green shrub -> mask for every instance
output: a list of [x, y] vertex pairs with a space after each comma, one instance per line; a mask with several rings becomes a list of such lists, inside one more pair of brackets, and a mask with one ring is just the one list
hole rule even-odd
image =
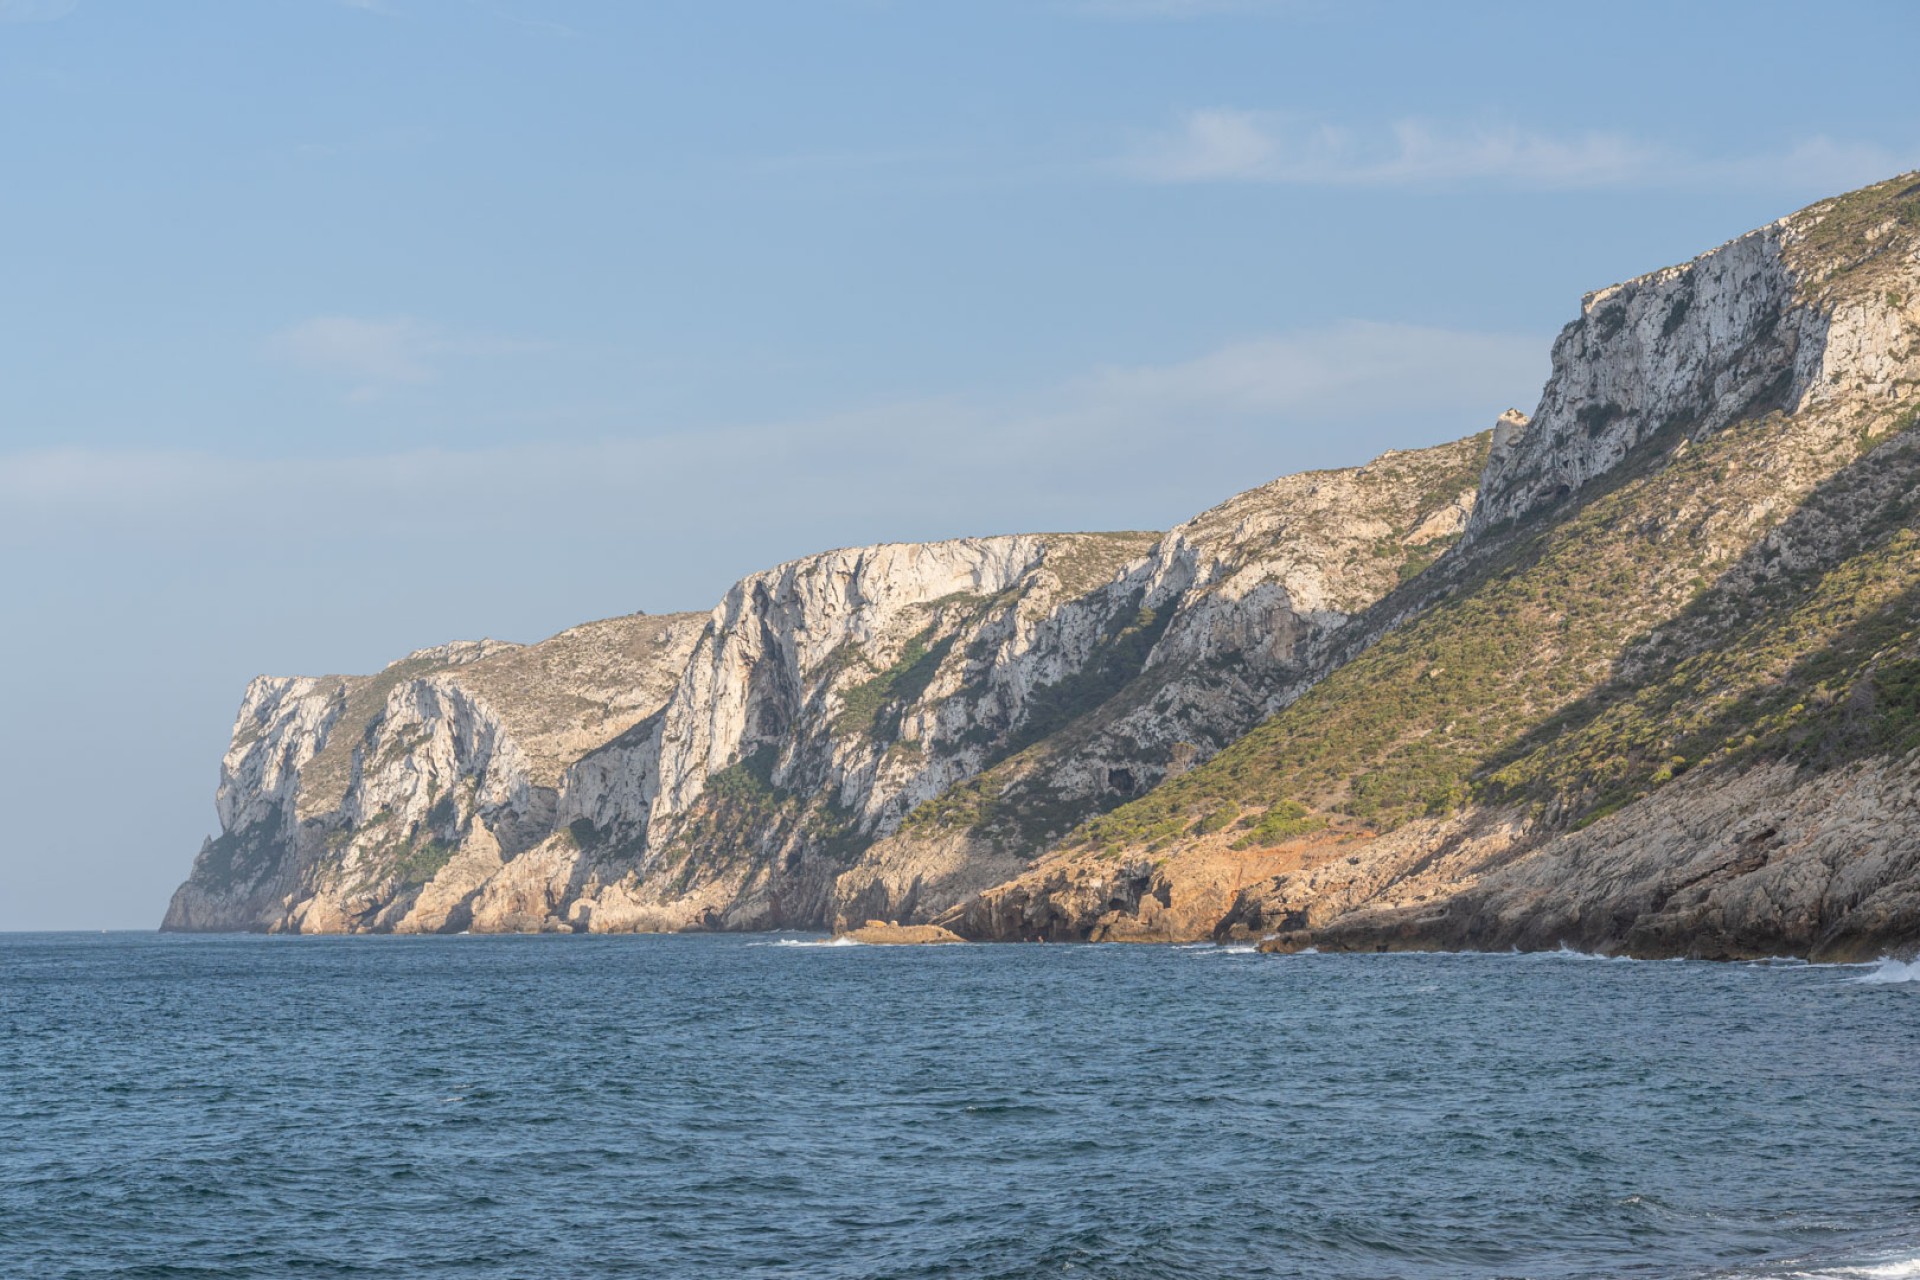
[[[1196, 824], [1229, 802], [1251, 807], [1268, 795], [1290, 796], [1319, 815], [1344, 815], [1381, 831], [1476, 800], [1554, 809], [1572, 823], [1609, 811], [1709, 760], [1735, 762], [1773, 756], [1819, 765], [1920, 742], [1920, 683], [1907, 661], [1920, 662], [1920, 545], [1905, 495], [1920, 486], [1920, 453], [1907, 435], [1840, 469], [1810, 494], [1782, 490], [1780, 458], [1796, 449], [1811, 462], [1825, 446], [1796, 420], [1768, 411], [1680, 449], [1690, 423], [1676, 418], [1564, 510], [1541, 513], [1481, 540], [1445, 595], [1202, 766], [1083, 826], [1077, 837], [1101, 848], [1134, 843], [1171, 819]], [[1777, 561], [1750, 580], [1738, 573], [1737, 554], [1700, 524], [1674, 526], [1676, 510], [1753, 511], [1784, 498], [1802, 543], [1829, 548], [1825, 559], [1787, 573]]]
[[1212, 811], [1197, 824], [1194, 829], [1196, 834], [1206, 835], [1224, 830], [1238, 821], [1241, 810], [1237, 804], [1228, 803]]
[[1313, 814], [1304, 805], [1287, 799], [1271, 806], [1245, 837], [1235, 842], [1231, 848], [1239, 850], [1274, 846], [1326, 828], [1329, 820], [1323, 815]]
[[932, 681], [956, 639], [951, 634], [929, 644], [934, 628], [930, 627], [909, 639], [898, 658], [883, 672], [842, 692], [842, 708], [831, 723], [835, 735], [844, 736], [860, 733], [871, 734], [876, 740], [887, 741], [897, 736], [904, 709], [920, 698]]

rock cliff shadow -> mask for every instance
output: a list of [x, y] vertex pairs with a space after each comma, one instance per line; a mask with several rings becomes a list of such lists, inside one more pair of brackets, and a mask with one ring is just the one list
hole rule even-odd
[[[1501, 771], [1584, 735], [1626, 761], [1613, 778], [1588, 783], [1559, 816], [1567, 821], [1624, 804], [1703, 761], [1735, 765], [1782, 758], [1819, 770], [1873, 753], [1905, 750], [1914, 735], [1913, 647], [1920, 610], [1920, 581], [1896, 562], [1899, 540], [1911, 540], [1920, 484], [1920, 434], [1910, 426], [1825, 479], [1788, 515], [1667, 621], [1634, 638], [1589, 693], [1487, 758], [1475, 775], [1479, 798], [1496, 802], [1544, 798], [1500, 783]], [[1716, 674], [1700, 667], [1718, 654], [1740, 655], [1749, 676], [1747, 686], [1703, 716], [1700, 683]], [[1872, 571], [1906, 582], [1877, 605], [1849, 617], [1853, 580]], [[1807, 648], [1807, 627], [1818, 628], [1823, 638]]]

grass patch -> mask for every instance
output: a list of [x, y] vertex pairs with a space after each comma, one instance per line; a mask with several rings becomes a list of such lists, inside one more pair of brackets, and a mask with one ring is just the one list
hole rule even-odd
[[1172, 619], [1171, 611], [1156, 611], [1139, 604], [1137, 595], [1133, 602], [1116, 611], [1107, 622], [1103, 635], [1081, 667], [1060, 681], [1035, 688], [1019, 724], [1005, 742], [1004, 753], [1010, 756], [1054, 734], [1066, 725], [1111, 700], [1144, 668], [1145, 662]]
[[842, 692], [842, 707], [831, 723], [837, 737], [864, 733], [881, 742], [897, 738], [904, 710], [922, 696], [956, 641], [953, 634], [933, 640], [934, 628], [930, 627], [910, 638], [893, 664], [875, 676]]

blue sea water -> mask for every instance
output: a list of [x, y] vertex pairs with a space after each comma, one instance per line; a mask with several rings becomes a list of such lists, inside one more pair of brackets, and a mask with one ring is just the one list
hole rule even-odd
[[763, 937], [221, 938], [127, 935], [0, 935], [0, 1277], [1861, 1277], [1920, 1275], [1920, 968], [1612, 962], [1573, 956], [1261, 956], [1242, 949], [1096, 946], [857, 947]]

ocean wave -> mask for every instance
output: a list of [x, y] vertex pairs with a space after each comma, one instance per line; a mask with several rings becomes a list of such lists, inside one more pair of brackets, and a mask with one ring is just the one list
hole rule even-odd
[[863, 944], [849, 937], [840, 936], [831, 938], [815, 939], [777, 939], [769, 941], [748, 943], [747, 946], [764, 946], [797, 948], [857, 947]]
[[1920, 1255], [1879, 1264], [1841, 1268], [1831, 1273], [1836, 1277], [1844, 1277], [1848, 1280], [1913, 1280], [1920, 1277]]
[[1816, 1261], [1806, 1257], [1757, 1269], [1740, 1269], [1712, 1272], [1713, 1280], [1920, 1280], [1920, 1256], [1903, 1251], [1899, 1254], [1845, 1261]]
[[1789, 1272], [1782, 1280], [1920, 1280], [1920, 1255], [1889, 1260], [1820, 1266], [1814, 1269]]
[[1612, 954], [1576, 949], [1563, 942], [1555, 949], [1521, 953], [1514, 953], [1536, 958], [1587, 961], [1614, 964], [1680, 964], [1691, 963], [1687, 957], [1681, 956], [1655, 958], [1645, 958], [1622, 954]]
[[[1900, 984], [1920, 982], [1920, 957], [1910, 961], [1902, 961], [1889, 957], [1883, 957], [1874, 963], [1870, 971], [1851, 979], [1854, 983], [1871, 985]], [[1890, 1276], [1909, 1276], [1920, 1277], [1920, 1258], [1900, 1265], [1911, 1265], [1914, 1269], [1909, 1271], [1883, 1273]]]

